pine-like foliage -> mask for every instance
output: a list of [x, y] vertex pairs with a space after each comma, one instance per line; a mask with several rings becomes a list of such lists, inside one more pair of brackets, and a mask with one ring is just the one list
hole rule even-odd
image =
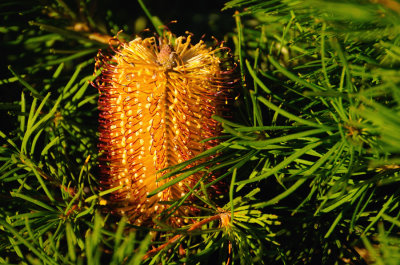
[[[166, 23], [173, 19], [161, 13], [159, 1], [140, 2], [129, 11], [117, 1], [106, 5], [98, 1], [49, 1], [7, 1], [0, 4], [2, 49], [5, 60], [0, 62], [1, 114], [0, 142], [0, 263], [25, 264], [366, 264], [399, 264], [400, 167], [400, 3], [395, 0], [353, 0], [349, 1], [307, 0], [234, 0], [217, 7], [224, 10], [209, 16], [210, 34], [225, 39], [235, 55], [241, 77], [241, 87], [235, 94], [231, 117], [212, 117], [224, 127], [220, 143], [196, 158], [169, 169], [164, 180], [179, 174], [161, 187], [168, 188], [192, 174], [216, 172], [217, 179], [211, 183], [199, 181], [187, 194], [196, 198], [196, 207], [203, 211], [188, 225], [177, 228], [158, 223], [157, 229], [133, 226], [126, 218], [112, 215], [102, 198], [116, 189], [104, 190], [99, 182], [98, 155], [97, 90], [90, 86], [97, 73], [93, 76], [94, 58], [99, 48], [108, 49], [108, 39], [122, 29], [121, 38], [131, 40], [147, 26], [159, 31], [160, 19]], [[217, 183], [226, 187], [222, 194], [209, 194], [206, 188]], [[167, 211], [185, 203], [186, 196], [173, 203]], [[185, 6], [170, 5], [186, 14]], [[146, 26], [144, 14], [148, 15], [150, 23]], [[190, 24], [184, 24], [186, 30], [193, 31]]]

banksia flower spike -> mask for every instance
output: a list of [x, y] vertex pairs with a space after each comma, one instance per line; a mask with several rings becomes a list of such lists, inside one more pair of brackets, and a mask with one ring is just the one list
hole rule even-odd
[[[233, 70], [226, 67], [226, 60], [218, 58], [217, 53], [226, 49], [221, 46], [215, 49], [209, 48], [201, 41], [193, 46], [190, 36], [175, 38], [171, 33], [158, 39], [153, 37], [143, 39], [139, 37], [128, 43], [121, 43], [112, 55], [106, 56], [99, 53], [96, 66], [102, 70], [95, 83], [100, 93], [99, 101], [100, 145], [101, 157], [100, 162], [103, 187], [108, 188], [123, 186], [109, 197], [109, 203], [116, 212], [127, 215], [131, 222], [137, 225], [153, 225], [152, 219], [165, 209], [166, 205], [160, 202], [173, 201], [182, 197], [188, 192], [188, 187], [193, 187], [201, 178], [202, 174], [195, 174], [151, 197], [146, 196], [166, 181], [157, 181], [165, 173], [159, 171], [167, 167], [173, 166], [192, 158], [211, 147], [218, 144], [217, 140], [201, 141], [219, 135], [221, 130], [219, 124], [210, 117], [215, 114], [223, 115], [226, 108], [226, 99], [232, 83], [231, 79]], [[193, 215], [193, 209], [188, 206], [181, 206], [177, 211], [185, 215]], [[170, 222], [178, 226], [181, 218], [171, 218]]]

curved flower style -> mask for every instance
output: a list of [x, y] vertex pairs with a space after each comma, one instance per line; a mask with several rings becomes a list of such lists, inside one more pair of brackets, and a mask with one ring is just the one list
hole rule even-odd
[[[139, 225], [152, 224], [152, 219], [166, 208], [166, 204], [161, 202], [173, 201], [185, 195], [202, 177], [199, 173], [195, 174], [151, 197], [147, 197], [148, 193], [166, 182], [157, 180], [165, 173], [158, 171], [192, 158], [209, 148], [218, 144], [217, 140], [201, 141], [219, 135], [221, 129], [218, 123], [210, 117], [215, 114], [223, 115], [227, 94], [232, 83], [232, 69], [221, 69], [227, 60], [220, 59], [216, 54], [222, 47], [215, 49], [209, 48], [201, 41], [195, 45], [191, 44], [191, 36], [175, 38], [171, 35], [158, 39], [154, 38], [137, 38], [128, 43], [121, 43], [113, 56], [105, 56], [99, 53], [96, 66], [101, 68], [101, 74], [97, 79], [95, 85], [99, 90], [100, 129], [100, 141], [102, 182], [107, 188], [123, 186], [109, 197], [109, 201], [119, 213], [127, 215], [132, 223]], [[181, 206], [178, 211], [185, 215], [192, 215], [195, 210], [188, 206]], [[179, 225], [181, 218], [171, 218], [171, 223]]]

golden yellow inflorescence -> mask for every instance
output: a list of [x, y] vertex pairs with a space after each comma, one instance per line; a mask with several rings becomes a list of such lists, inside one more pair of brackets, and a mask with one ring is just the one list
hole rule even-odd
[[[157, 181], [163, 174], [160, 170], [192, 158], [209, 148], [218, 144], [217, 140], [200, 142], [205, 139], [218, 136], [221, 130], [219, 124], [210, 117], [215, 114], [223, 115], [226, 108], [225, 102], [232, 83], [232, 69], [223, 69], [222, 60], [215, 54], [224, 49], [220, 46], [216, 49], [209, 48], [201, 41], [195, 45], [191, 44], [191, 36], [175, 38], [170, 34], [161, 38], [137, 38], [128, 43], [121, 43], [114, 55], [106, 56], [99, 54], [96, 68], [101, 68], [101, 74], [94, 83], [99, 90], [100, 132], [101, 169], [104, 188], [123, 186], [109, 197], [109, 202], [116, 212], [127, 215], [131, 222], [137, 225], [153, 225], [152, 219], [167, 207], [165, 203], [177, 200], [186, 194], [201, 178], [202, 174], [195, 174], [151, 197], [146, 196], [166, 181]], [[193, 215], [193, 207], [181, 206], [178, 212], [184, 215]], [[181, 218], [171, 218], [170, 222], [178, 226]]]

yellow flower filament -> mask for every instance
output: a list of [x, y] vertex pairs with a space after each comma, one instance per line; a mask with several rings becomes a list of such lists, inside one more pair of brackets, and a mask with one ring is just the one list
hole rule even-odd
[[[168, 207], [160, 201], [175, 201], [189, 192], [186, 186], [193, 187], [203, 175], [195, 174], [161, 192], [157, 196], [147, 197], [149, 192], [164, 184], [166, 180], [157, 182], [163, 173], [156, 173], [162, 169], [177, 164], [192, 158], [209, 148], [218, 144], [216, 140], [201, 143], [202, 140], [219, 135], [221, 129], [217, 122], [210, 117], [215, 114], [221, 114], [225, 101], [227, 84], [224, 80], [229, 80], [229, 73], [221, 70], [221, 61], [214, 50], [209, 48], [201, 41], [195, 45], [191, 45], [191, 37], [178, 37], [173, 42], [171, 36], [160, 38], [159, 42], [154, 38], [137, 38], [131, 42], [122, 44], [113, 56], [108, 58], [99, 56], [99, 62], [103, 68], [97, 84], [100, 94], [99, 102], [100, 118], [100, 141], [102, 181], [106, 188], [121, 186], [109, 199], [119, 213], [127, 215], [134, 224], [141, 225], [151, 223], [151, 219]], [[189, 206], [181, 206], [178, 211], [188, 216], [194, 213]], [[171, 222], [179, 223], [181, 219], [177, 218]]]

